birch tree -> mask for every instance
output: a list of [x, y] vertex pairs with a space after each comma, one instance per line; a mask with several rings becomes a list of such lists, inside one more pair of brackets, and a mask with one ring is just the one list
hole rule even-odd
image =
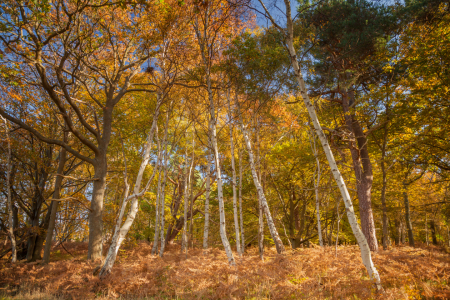
[[209, 206], [210, 190], [210, 186], [211, 164], [210, 157], [211, 155], [209, 149], [208, 150], [207, 161], [206, 180], [206, 184], [205, 205], [204, 211], [205, 217], [204, 226], [203, 247], [205, 251], [208, 247], [209, 226], [210, 218]]
[[234, 222], [235, 228], [236, 246], [238, 255], [241, 257], [242, 255], [240, 240], [239, 223], [238, 215], [236, 187], [237, 183], [236, 176], [235, 159], [234, 152], [233, 129], [233, 119], [230, 101], [230, 92], [228, 88], [227, 92], [227, 98], [229, 114], [229, 120], [230, 142], [231, 161], [232, 173], [232, 179], [233, 201], [233, 206]]
[[[139, 199], [148, 189], [156, 173], [159, 162], [161, 158], [161, 151], [158, 149], [157, 161], [151, 176], [147, 182], [146, 186], [141, 190], [141, 185], [144, 173], [149, 161], [150, 157], [154, 134], [156, 130], [160, 107], [164, 97], [158, 96], [156, 107], [150, 131], [148, 135], [144, 150], [143, 158], [137, 175], [132, 195], [129, 195], [129, 187], [127, 176], [126, 160], [124, 156], [125, 164], [124, 178], [125, 184], [125, 194], [116, 224], [114, 234], [104, 263], [99, 273], [99, 278], [104, 278], [111, 273], [112, 267], [116, 259], [119, 248], [131, 227], [134, 221], [139, 208]], [[130, 208], [125, 221], [122, 226], [122, 222], [128, 202], [130, 202]]]
[[316, 215], [317, 219], [317, 227], [319, 239], [319, 243], [322, 248], [323, 246], [323, 242], [321, 226], [320, 213], [320, 206], [319, 189], [321, 174], [321, 170], [320, 163], [318, 155], [319, 155], [318, 150], [316, 146], [316, 141], [315, 136], [313, 131], [310, 136], [310, 143], [311, 149], [314, 154], [315, 159], [316, 163], [316, 169], [314, 173], [314, 177], [313, 179], [314, 183], [315, 197]]
[[168, 162], [169, 158], [168, 147], [168, 133], [169, 121], [171, 110], [171, 108], [169, 108], [166, 115], [166, 120], [164, 136], [165, 143], [163, 172], [164, 172], [162, 185], [160, 199], [161, 216], [160, 217], [160, 236], [161, 242], [160, 253], [160, 257], [162, 257], [164, 252], [165, 244], [165, 236], [164, 232], [165, 226], [165, 194], [166, 184], [168, 173]]
[[[203, 68], [206, 75], [206, 82], [209, 104], [210, 124], [209, 135], [214, 156], [214, 160], [217, 180], [217, 188], [219, 207], [219, 216], [220, 220], [219, 229], [221, 238], [228, 260], [231, 265], [235, 265], [235, 261], [228, 238], [226, 234], [224, 205], [222, 175], [221, 176], [220, 160], [217, 141], [217, 131], [216, 133], [217, 123], [216, 112], [212, 87], [211, 76], [211, 68], [213, 57], [211, 57], [215, 52], [215, 35], [211, 36], [210, 28], [212, 19], [213, 18], [211, 10], [212, 4], [206, 6], [202, 13], [201, 18], [198, 15], [193, 23], [193, 25], [200, 51]], [[224, 22], [218, 22], [216, 25], [220, 26]], [[199, 19], [203, 20], [200, 28], [200, 26]], [[224, 16], [225, 19], [228, 16]]]
[[239, 154], [239, 207], [240, 221], [241, 241], [242, 243], [241, 248], [241, 252], [244, 253], [245, 251], [245, 244], [244, 225], [243, 218], [242, 199], [242, 182], [243, 178], [242, 169], [242, 152], [240, 148], [238, 152]]
[[297, 82], [299, 86], [299, 93], [305, 104], [314, 127], [315, 132], [321, 143], [327, 158], [330, 169], [341, 193], [347, 212], [347, 216], [353, 232], [360, 248], [362, 260], [368, 272], [371, 279], [374, 280], [378, 290], [382, 290], [379, 274], [373, 263], [369, 246], [367, 241], [358, 223], [351, 198], [342, 175], [339, 170], [326, 136], [323, 131], [317, 116], [315, 108], [309, 97], [297, 57], [297, 53], [294, 47], [294, 27], [292, 17], [291, 4], [289, 0], [284, 0], [286, 9], [285, 13], [286, 21], [286, 28], [279, 25], [272, 16], [266, 7], [262, 0], [258, 0], [264, 9], [265, 15], [276, 29], [284, 36], [287, 49], [295, 74]]
[[254, 184], [257, 190], [258, 198], [260, 202], [267, 221], [267, 224], [278, 253], [281, 254], [286, 250], [280, 238], [277, 230], [272, 218], [263, 189], [260, 182], [256, 169], [255, 160], [253, 153], [249, 136], [246, 128], [244, 125], [238, 100], [237, 91], [235, 97], [235, 103], [240, 124], [241, 129], [244, 139], [249, 157], [250, 166], [252, 174]]
[[[182, 245], [181, 249], [183, 253], [184, 251], [187, 257], [188, 240], [187, 235], [187, 222], [189, 203], [190, 183], [194, 162], [194, 148], [192, 151], [192, 157], [189, 164], [188, 163], [188, 151], [186, 146], [186, 155], [185, 153], [186, 161], [185, 163], [186, 165], [185, 180], [184, 185], [185, 183], [184, 190], [184, 215], [183, 226], [182, 241]], [[191, 218], [193, 217], [191, 214]]]

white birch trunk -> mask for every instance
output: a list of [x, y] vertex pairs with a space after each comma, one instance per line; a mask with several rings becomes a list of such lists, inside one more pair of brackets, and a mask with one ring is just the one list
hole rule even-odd
[[[163, 98], [158, 96], [155, 113], [154, 113], [152, 125], [148, 136], [146, 145], [145, 145], [143, 158], [138, 173], [135, 183], [133, 193], [132, 195], [128, 196], [129, 191], [129, 187], [126, 176], [126, 164], [125, 167], [125, 183], [126, 189], [124, 198], [119, 215], [116, 223], [115, 230], [104, 264], [99, 273], [99, 277], [103, 278], [110, 274], [113, 265], [116, 259], [118, 251], [135, 218], [138, 211], [139, 204], [138, 200], [147, 190], [156, 173], [157, 166], [160, 159], [160, 151], [158, 151], [158, 157], [157, 162], [152, 174], [145, 187], [141, 190], [141, 184], [144, 172], [147, 166], [149, 161], [152, 144], [154, 133], [157, 129], [157, 121], [159, 113], [159, 109]], [[130, 200], [131, 202], [130, 208], [126, 219], [122, 226], [121, 225], [127, 204]]]
[[[264, 261], [264, 219], [263, 206], [261, 201], [261, 197], [258, 196], [258, 210], [259, 214], [258, 223], [258, 244], [260, 259]], [[259, 121], [256, 117], [256, 145], [257, 149], [256, 154], [256, 172], [259, 182], [261, 182], [260, 161], [260, 154], [259, 127]]]
[[[191, 245], [191, 248], [195, 247], [194, 246], [193, 225], [194, 216], [193, 215], [193, 208], [194, 202], [193, 190], [194, 178], [191, 178], [189, 190], [190, 204], [190, 220], [189, 233]], [[192, 159], [191, 157], [192, 164], [191, 169], [195, 169], [194, 165], [195, 155], [195, 128], [193, 128], [192, 135]], [[193, 174], [190, 175], [193, 176]]]
[[284, 34], [290, 58], [299, 86], [301, 96], [304, 101], [316, 133], [320, 140], [325, 153], [334, 178], [340, 190], [347, 212], [347, 216], [353, 232], [360, 248], [362, 260], [368, 272], [371, 279], [374, 280], [378, 290], [382, 290], [379, 274], [373, 263], [369, 246], [367, 241], [358, 224], [351, 199], [344, 180], [338, 168], [327, 139], [320, 125], [314, 106], [309, 98], [297, 58], [296, 51], [293, 44], [294, 40], [293, 31], [293, 23], [291, 15], [291, 5], [289, 0], [284, 0], [286, 8], [286, 20], [287, 18], [286, 30], [280, 27], [271, 16], [263, 2], [259, 0], [274, 26]]
[[[187, 235], [187, 219], [189, 203], [190, 187], [190, 180], [194, 162], [193, 158], [192, 156], [191, 162], [189, 168], [189, 172], [186, 173], [185, 181], [184, 200], [184, 218], [182, 242], [182, 246], [181, 250], [185, 252], [187, 257], [188, 240]], [[187, 149], [186, 147], [186, 164], [187, 162], [187, 156], [188, 158]]]
[[229, 113], [229, 117], [230, 125], [229, 123], [230, 135], [230, 149], [231, 155], [232, 177], [233, 202], [234, 222], [235, 226], [236, 248], [239, 257], [243, 257], [242, 256], [240, 241], [239, 224], [237, 204], [237, 199], [236, 184], [237, 186], [236, 176], [235, 161], [234, 150], [233, 131], [232, 114], [230, 102], [230, 93], [228, 89], [227, 96]]
[[164, 139], [165, 143], [164, 156], [164, 175], [163, 179], [161, 195], [160, 200], [161, 211], [160, 234], [161, 242], [160, 253], [160, 257], [164, 256], [163, 255], [164, 250], [165, 246], [165, 236], [164, 232], [165, 224], [165, 190], [167, 178], [168, 162], [169, 157], [168, 152], [168, 132], [170, 112], [170, 108], [167, 113], [165, 128]]
[[[210, 188], [210, 178], [211, 168], [210, 155], [207, 156], [207, 161], [206, 184], [205, 205], [204, 211], [205, 217], [204, 229], [203, 246], [203, 247], [205, 251], [208, 247], [209, 225], [209, 217], [210, 219], [209, 208]], [[208, 152], [210, 153], [209, 149]]]
[[7, 161], [6, 183], [7, 187], [7, 197], [8, 219], [9, 224], [8, 233], [10, 238], [11, 244], [11, 252], [12, 250], [11, 262], [13, 263], [17, 262], [17, 250], [15, 237], [14, 233], [13, 222], [13, 213], [12, 202], [10, 182], [11, 178], [11, 155], [12, 157], [11, 150], [11, 144], [9, 130], [8, 125], [6, 119], [2, 117], [4, 124], [6, 135], [8, 148]]
[[240, 219], [241, 239], [242, 244], [241, 249], [242, 253], [246, 252], [245, 251], [245, 245], [244, 226], [243, 217], [242, 198], [242, 156], [241, 149], [239, 149], [239, 205]]
[[210, 129], [210, 140], [214, 155], [214, 159], [216, 171], [219, 208], [219, 214], [220, 220], [219, 229], [221, 238], [228, 260], [231, 265], [236, 265], [229, 241], [226, 234], [224, 204], [223, 191], [219, 156], [216, 132], [217, 121], [215, 115], [215, 108], [213, 94], [211, 85], [210, 62], [211, 57], [206, 58], [206, 53], [212, 53], [211, 49], [212, 45], [205, 45], [208, 36], [207, 32], [208, 26], [208, 14], [209, 8], [205, 10], [206, 15], [204, 20], [205, 22], [202, 35], [201, 35], [197, 22], [194, 26], [200, 48], [205, 71], [206, 75], [208, 96], [209, 101], [210, 117], [211, 126]]
[[265, 214], [269, 230], [276, 246], [277, 252], [281, 255], [285, 250], [284, 246], [280, 238], [272, 218], [266, 199], [256, 171], [254, 157], [250, 142], [250, 139], [247, 131], [243, 124], [243, 121], [239, 106], [238, 100], [236, 95], [235, 101], [239, 117], [241, 130], [242, 131], [249, 156], [250, 166], [253, 178], [254, 183], [257, 190], [258, 196], [261, 202], [261, 205]]
[[310, 143], [312, 151], [313, 151], [315, 157], [317, 168], [315, 172], [314, 181], [315, 193], [316, 203], [315, 201], [316, 209], [317, 227], [320, 247], [323, 247], [323, 241], [321, 228], [320, 211], [320, 203], [319, 190], [321, 171], [320, 167], [320, 163], [318, 155], [318, 150], [316, 146], [316, 142], [314, 133], [312, 131]]
[[159, 169], [158, 178], [157, 189], [155, 207], [155, 230], [152, 249], [151, 252], [152, 256], [158, 252], [159, 232], [160, 218], [159, 202], [160, 204], [161, 187], [162, 179], [161, 174], [162, 176], [163, 172], [158, 164]]

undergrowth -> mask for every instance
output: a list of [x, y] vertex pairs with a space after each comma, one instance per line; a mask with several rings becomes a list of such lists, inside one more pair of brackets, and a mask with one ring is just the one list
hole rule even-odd
[[363, 266], [357, 246], [340, 247], [336, 258], [334, 248], [306, 248], [288, 251], [284, 256], [277, 255], [274, 249], [266, 249], [264, 262], [260, 260], [256, 249], [248, 249], [242, 258], [237, 258], [237, 267], [228, 266], [224, 251], [217, 249], [210, 249], [205, 252], [200, 249], [190, 249], [188, 255], [181, 254], [179, 246], [170, 244], [163, 258], [150, 255], [151, 245], [146, 243], [121, 251], [112, 273], [108, 278], [102, 281], [91, 274], [98, 264], [86, 260], [87, 245], [83, 243], [66, 243], [65, 247], [71, 255], [61, 248], [56, 249], [49, 265], [43, 266], [37, 263], [22, 263], [12, 264], [5, 260], [0, 260], [0, 299], [46, 299], [50, 300], [69, 299], [396, 299], [450, 299], [449, 277], [450, 273], [450, 256], [441, 249], [434, 247], [412, 248], [405, 246], [380, 251], [373, 255], [374, 263], [380, 274], [385, 292], [380, 293], [376, 291]]

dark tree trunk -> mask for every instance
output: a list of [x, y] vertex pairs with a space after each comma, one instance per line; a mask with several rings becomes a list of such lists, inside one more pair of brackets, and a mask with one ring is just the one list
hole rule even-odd
[[403, 185], [404, 189], [403, 193], [405, 210], [405, 219], [408, 232], [408, 235], [409, 245], [413, 247], [415, 246], [413, 231], [410, 213], [410, 208], [407, 190], [408, 186], [404, 181]]
[[386, 149], [388, 129], [387, 123], [384, 128], [383, 142], [382, 147], [381, 167], [382, 171], [382, 183], [381, 198], [383, 214], [382, 217], [382, 241], [383, 249], [386, 250], [388, 246], [388, 237], [389, 239], [388, 230], [387, 210], [386, 201], [386, 197], [387, 177], [387, 173], [385, 165], [385, 161]]
[[89, 218], [89, 234], [88, 255], [87, 259], [93, 260], [102, 259], [102, 233], [103, 227], [102, 220], [103, 202], [106, 185], [107, 164], [106, 157], [106, 153], [101, 157], [97, 159], [97, 163], [94, 167], [95, 171], [94, 176], [92, 197]]
[[434, 245], [437, 245], [438, 244], [436, 232], [436, 225], [434, 220], [431, 220], [430, 225], [431, 233], [432, 237], [432, 241]]
[[292, 241], [292, 246], [294, 249], [299, 247], [301, 243], [303, 234], [305, 227], [306, 211], [307, 205], [307, 201], [305, 198], [304, 200], [300, 217], [300, 225], [296, 236]]
[[[171, 244], [175, 238], [178, 234], [182, 230], [184, 222], [184, 216], [179, 216], [181, 217], [177, 219], [174, 227], [171, 223], [169, 226], [166, 236], [166, 244]], [[200, 211], [197, 209], [192, 212], [194, 217]], [[192, 213], [188, 212], [187, 218], [188, 222], [191, 218], [191, 214]]]
[[356, 180], [356, 187], [359, 201], [359, 205], [361, 224], [361, 228], [367, 241], [371, 251], [378, 251], [378, 242], [376, 236], [375, 226], [373, 216], [371, 201], [371, 192], [373, 180], [373, 173], [368, 150], [368, 140], [360, 124], [354, 115], [351, 113], [350, 108], [354, 103], [354, 94], [352, 91], [344, 92], [343, 102], [343, 106], [345, 121], [348, 128], [353, 134], [355, 142], [350, 141], [349, 144]]
[[[396, 231], [395, 238], [395, 243], [397, 246], [400, 245], [401, 237], [401, 227], [400, 222], [397, 217], [395, 220], [395, 227]], [[395, 232], [394, 230], [393, 232]]]
[[[58, 211], [59, 201], [52, 201], [49, 210], [50, 214], [47, 231], [46, 238], [46, 242], [44, 252], [43, 264], [48, 264], [50, 256], [51, 245], [53, 237], [53, 232], [55, 228], [57, 211]], [[63, 148], [60, 149], [58, 168], [56, 173], [63, 175], [64, 171], [64, 167], [66, 160], [66, 150]], [[60, 192], [62, 184], [63, 178], [62, 176], [56, 176], [53, 197], [53, 199], [60, 199]], [[66, 136], [65, 139], [66, 142]]]

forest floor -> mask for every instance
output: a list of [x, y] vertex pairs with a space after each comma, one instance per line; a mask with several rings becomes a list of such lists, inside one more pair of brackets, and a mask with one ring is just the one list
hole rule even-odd
[[120, 251], [119, 259], [114, 266], [112, 275], [102, 281], [92, 274], [98, 263], [86, 261], [87, 243], [64, 243], [65, 249], [60, 246], [54, 250], [50, 264], [44, 267], [38, 263], [23, 263], [12, 264], [4, 259], [0, 261], [0, 299], [203, 299], [450, 299], [450, 255], [444, 249], [432, 246], [412, 248], [407, 246], [395, 247], [385, 251], [381, 250], [372, 257], [380, 275], [385, 292], [381, 294], [376, 291], [362, 263], [357, 246], [343, 246], [338, 248], [336, 258], [334, 247], [289, 249], [284, 256], [276, 255], [275, 249], [266, 249], [264, 263], [260, 260], [256, 248], [248, 249], [242, 259], [237, 258], [237, 267], [229, 266], [224, 250], [210, 249], [205, 253], [200, 249], [190, 249], [187, 256], [180, 253], [180, 247], [176, 245], [169, 246], [163, 258], [150, 255], [151, 245], [145, 242]]

